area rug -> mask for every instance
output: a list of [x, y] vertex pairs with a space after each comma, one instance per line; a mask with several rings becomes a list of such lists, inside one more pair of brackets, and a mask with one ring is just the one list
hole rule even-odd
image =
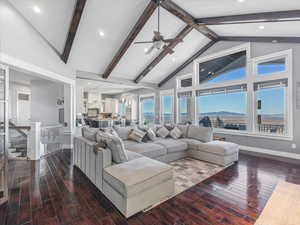
[[300, 225], [300, 185], [285, 182], [281, 181], [276, 187], [264, 210], [256, 222], [255, 225]]
[[186, 190], [197, 184], [218, 173], [226, 168], [218, 165], [198, 160], [190, 158], [187, 158], [179, 160], [169, 163], [174, 169], [173, 171], [174, 175], [175, 185], [175, 191], [173, 195], [166, 199], [164, 199], [156, 204], [155, 204], [143, 211], [148, 211], [158, 205], [173, 197]]

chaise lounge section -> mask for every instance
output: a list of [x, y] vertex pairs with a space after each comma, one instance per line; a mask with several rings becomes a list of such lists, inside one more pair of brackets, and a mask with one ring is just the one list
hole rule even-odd
[[[76, 137], [74, 141], [74, 165], [79, 168], [118, 209], [127, 218], [133, 215], [174, 194], [173, 168], [166, 163], [189, 157], [217, 164], [223, 166], [228, 166], [238, 160], [239, 146], [229, 142], [213, 141], [213, 132], [211, 128], [177, 125], [182, 132], [180, 139], [156, 137], [154, 141], [143, 142], [139, 143], [129, 139], [129, 132], [134, 128], [117, 128], [116, 131], [118, 136], [122, 139], [128, 158], [127, 162], [119, 163], [114, 162], [111, 149], [99, 145], [94, 137], [92, 133], [97, 131], [90, 130], [83, 133], [83, 137]], [[153, 128], [156, 132], [159, 127], [155, 127]]]

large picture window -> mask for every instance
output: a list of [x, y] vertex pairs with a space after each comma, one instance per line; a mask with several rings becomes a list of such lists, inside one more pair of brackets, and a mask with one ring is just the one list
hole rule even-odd
[[140, 119], [142, 124], [154, 124], [155, 122], [155, 101], [154, 96], [146, 96], [144, 97], [140, 97], [140, 114], [141, 112]]
[[[250, 45], [248, 44], [209, 56], [195, 61], [195, 71], [194, 78], [196, 81], [193, 90], [195, 93], [195, 124], [202, 126], [215, 128], [217, 132], [255, 136], [259, 136], [271, 138], [288, 139], [293, 139], [293, 111], [291, 99], [292, 93], [292, 56], [292, 51], [288, 50], [250, 59]], [[188, 111], [194, 111], [188, 107], [187, 100], [183, 97], [179, 104], [180, 111], [178, 117], [180, 122], [187, 120]]]
[[192, 123], [192, 92], [190, 91], [188, 92], [184, 92], [178, 93], [178, 122], [181, 123]]
[[233, 130], [240, 130], [244, 131], [247, 130], [247, 92], [246, 85], [238, 85], [238, 86], [208, 90], [198, 91], [196, 92], [197, 118], [197, 123], [201, 126], [217, 128]]

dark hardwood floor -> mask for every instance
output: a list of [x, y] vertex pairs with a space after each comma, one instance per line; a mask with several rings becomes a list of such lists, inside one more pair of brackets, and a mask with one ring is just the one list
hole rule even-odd
[[78, 169], [73, 169], [71, 165], [71, 150], [65, 150], [49, 156], [39, 162], [17, 161], [11, 161], [9, 167], [9, 179], [10, 197], [8, 205], [0, 209], [0, 224], [13, 225], [124, 225], [183, 225], [217, 225], [221, 224], [232, 225], [252, 225], [260, 214], [279, 180], [283, 180], [300, 184], [300, 166], [251, 156], [242, 155], [239, 163], [232, 166], [203, 182], [180, 194], [166, 202], [145, 213], [141, 213], [127, 220], [117, 211], [114, 207], [88, 180]]

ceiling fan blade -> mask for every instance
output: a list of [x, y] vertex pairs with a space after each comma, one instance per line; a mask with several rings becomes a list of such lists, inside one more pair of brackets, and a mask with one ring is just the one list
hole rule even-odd
[[153, 44], [145, 53], [147, 55], [149, 55], [154, 49], [155, 48]]
[[143, 41], [139, 42], [134, 42], [134, 44], [142, 44], [153, 43], [153, 41]]
[[162, 40], [166, 43], [170, 43], [177, 42], [180, 43], [178, 42], [183, 42], [183, 40], [178, 38], [173, 38], [175, 39], [168, 39]]

